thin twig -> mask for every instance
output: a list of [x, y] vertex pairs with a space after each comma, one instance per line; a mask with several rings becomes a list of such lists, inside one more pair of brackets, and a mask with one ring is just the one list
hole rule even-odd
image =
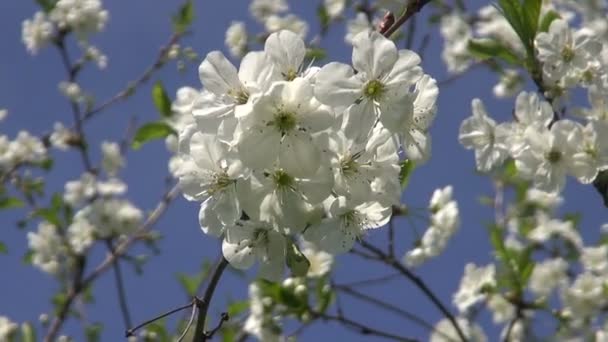
[[[79, 105], [74, 100], [70, 99], [69, 101], [71, 106], [75, 129], [81, 141], [78, 145], [78, 149], [81, 155], [82, 160], [86, 170], [95, 175], [95, 171], [92, 165], [86, 146], [84, 130], [82, 124], [81, 114]], [[55, 44], [59, 51], [63, 63], [67, 73], [69, 82], [73, 84], [80, 69], [80, 68], [74, 67], [69, 56], [69, 54], [65, 45], [65, 34], [60, 34]]]
[[384, 283], [390, 280], [394, 280], [396, 278], [401, 276], [401, 273], [395, 273], [391, 274], [375, 278], [373, 278], [347, 283], [337, 285], [339, 286], [358, 287], [375, 285], [379, 283]]
[[212, 298], [216, 287], [224, 271], [228, 264], [228, 262], [222, 255], [217, 263], [203, 297], [199, 303], [198, 310], [199, 308], [198, 315], [193, 342], [203, 342], [207, 341], [208, 336], [205, 332], [205, 323], [207, 314], [210, 304]]
[[[54, 341], [56, 336], [67, 317], [67, 315], [74, 299], [96, 279], [113, 265], [113, 263], [126, 253], [131, 244], [139, 240], [144, 234], [148, 230], [154, 225], [166, 210], [171, 202], [179, 193], [179, 187], [175, 186], [169, 191], [163, 195], [163, 198], [148, 218], [136, 231], [131, 237], [124, 242], [118, 245], [111, 254], [98, 265], [92, 273], [83, 278], [84, 265], [78, 268], [71, 288], [68, 290], [65, 301], [63, 302], [44, 339], [45, 342], [49, 342]], [[84, 260], [78, 263], [84, 264]]]
[[132, 328], [126, 330], [125, 337], [129, 337], [134, 336], [134, 333], [141, 328], [156, 321], [180, 311], [181, 311], [190, 307], [196, 307], [197, 299], [193, 298], [188, 304], [175, 308], [157, 316], [151, 319], [147, 320]]
[[82, 280], [86, 262], [86, 258], [81, 256], [76, 259], [77, 264], [76, 267], [76, 271], [67, 295], [55, 318], [51, 324], [47, 333], [43, 340], [46, 342], [50, 342], [54, 341], [56, 336], [68, 315], [71, 305], [81, 291], [86, 288]]
[[412, 0], [406, 8], [404, 12], [395, 22], [390, 28], [383, 33], [384, 37], [389, 37], [395, 32], [410, 18], [415, 14], [421, 10], [425, 5], [433, 0]]
[[466, 342], [468, 339], [462, 330], [454, 316], [452, 314], [422, 279], [414, 274], [400, 263], [399, 261], [390, 258], [380, 249], [364, 241], [360, 241], [360, 245], [367, 249], [378, 256], [380, 260], [385, 262], [403, 275], [408, 279], [425, 294], [425, 295], [440, 311], [451, 323], [460, 338], [463, 342]]
[[193, 301], [192, 304], [192, 308], [190, 318], [183, 332], [179, 337], [177, 340], [177, 342], [181, 342], [188, 332], [193, 322], [196, 315], [197, 309], [196, 305], [196, 301]]
[[183, 36], [187, 32], [177, 32], [172, 34], [167, 43], [161, 47], [155, 61], [145, 70], [141, 76], [134, 81], [131, 82], [122, 90], [96, 107], [85, 113], [83, 117], [83, 121], [87, 121], [96, 115], [114, 104], [127, 98], [140, 86], [151, 78], [152, 74], [164, 66], [167, 60], [167, 56], [171, 46], [177, 43]]
[[389, 303], [383, 301], [355, 290], [348, 286], [340, 285], [334, 285], [334, 288], [352, 297], [360, 300], [377, 306], [386, 310], [394, 313], [402, 317], [407, 320], [417, 324], [423, 327], [431, 332], [436, 332], [440, 334], [445, 338], [449, 340], [451, 339], [449, 336], [438, 330], [431, 324], [414, 314]]
[[[116, 260], [113, 264], [113, 268], [115, 279], [116, 284], [116, 288], [118, 296], [119, 304], [125, 326], [125, 330], [132, 326], [131, 316], [128, 308], [127, 299], [125, 291], [124, 284], [122, 277], [122, 273], [120, 267], [120, 261]], [[111, 241], [107, 240], [106, 244], [110, 253], [114, 253], [114, 248]]]
[[397, 341], [408, 342], [413, 342], [418, 340], [410, 338], [397, 335], [389, 333], [379, 330], [370, 327], [364, 324], [342, 316], [335, 316], [324, 313], [318, 312], [311, 312], [312, 316], [318, 318], [328, 321], [334, 321], [354, 329], [363, 335], [373, 335], [384, 338]]
[[130, 246], [135, 242], [141, 239], [145, 234], [160, 218], [164, 213], [170, 204], [180, 192], [180, 186], [176, 185], [164, 194], [162, 199], [157, 206], [142, 225], [126, 240], [116, 247], [114, 253], [107, 256], [95, 269], [91, 274], [84, 279], [84, 283], [88, 284], [109, 268], [116, 259], [125, 254]]

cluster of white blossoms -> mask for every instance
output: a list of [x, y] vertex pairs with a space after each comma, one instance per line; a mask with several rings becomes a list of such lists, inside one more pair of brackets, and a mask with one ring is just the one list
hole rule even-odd
[[[506, 335], [511, 321], [520, 315], [521, 319], [520, 326], [514, 326], [510, 336], [515, 340], [520, 341], [526, 340], [525, 326], [529, 324], [535, 313], [534, 307], [552, 306], [554, 314], [561, 322], [560, 329], [554, 337], [564, 339], [585, 336], [590, 340], [599, 340], [591, 337], [606, 336], [606, 320], [601, 313], [608, 301], [605, 295], [605, 289], [608, 284], [608, 246], [602, 244], [586, 246], [579, 232], [575, 227], [572, 221], [555, 218], [557, 208], [563, 200], [559, 195], [530, 188], [521, 204], [508, 208], [505, 246], [512, 255], [520, 255], [530, 249], [540, 252], [529, 261], [535, 263], [524, 285], [526, 293], [525, 301], [533, 304], [519, 313], [510, 293], [502, 293], [500, 289], [504, 284], [505, 274], [501, 275], [493, 263], [484, 267], [467, 264], [459, 289], [453, 296], [453, 302], [462, 317], [466, 317], [473, 311], [477, 304], [485, 305], [493, 315], [493, 319], [496, 324], [504, 324], [502, 336]], [[602, 233], [602, 239], [606, 238], [606, 232]], [[572, 261], [565, 258], [571, 254]], [[553, 252], [547, 253], [550, 245]], [[503, 283], [499, 285], [500, 278]]]
[[[600, 171], [608, 168], [608, 121], [591, 116], [585, 117], [588, 121], [585, 125], [573, 120], [565, 119], [555, 120], [555, 114], [551, 104], [541, 99], [534, 93], [523, 92], [517, 96], [514, 113], [515, 121], [498, 124], [488, 116], [480, 99], [475, 99], [472, 103], [473, 116], [463, 121], [460, 130], [459, 140], [466, 148], [475, 149], [475, 157], [478, 170], [486, 172], [501, 164], [508, 158], [514, 159], [519, 176], [532, 181], [535, 188], [550, 192], [560, 192], [565, 185], [566, 175], [572, 175], [582, 183], [587, 184], [592, 182]], [[590, 90], [592, 94], [599, 90]], [[593, 107], [592, 112], [599, 109]]]
[[72, 265], [73, 257], [85, 254], [90, 247], [98, 240], [110, 241], [114, 239], [123, 237], [135, 231], [141, 224], [143, 217], [143, 213], [129, 201], [120, 197], [126, 193], [127, 185], [115, 176], [124, 165], [124, 161], [117, 143], [102, 142], [102, 167], [109, 179], [101, 181], [100, 176], [85, 172], [79, 179], [66, 182], [63, 198], [64, 203], [72, 209], [76, 210], [74, 215], [65, 222], [51, 223], [43, 220], [39, 225], [38, 232], [28, 232], [29, 249], [32, 253], [32, 263], [43, 271], [55, 275], [60, 275], [68, 271]]
[[14, 140], [10, 140], [7, 135], [0, 135], [0, 171], [4, 172], [8, 172], [18, 165], [32, 163], [40, 163], [47, 159], [47, 150], [42, 140], [26, 131], [20, 131], [17, 135]]
[[[600, 76], [606, 74], [606, 68], [608, 51], [592, 38], [599, 41], [608, 36], [608, 25], [601, 14], [608, 8], [606, 1], [542, 1], [541, 19], [550, 12], [557, 14], [559, 18], [553, 21], [547, 32], [539, 32], [536, 37], [535, 44], [538, 60], [543, 63], [543, 79], [551, 88], [553, 98], [563, 95], [564, 88], [580, 85], [586, 86], [603, 82]], [[454, 11], [441, 18], [441, 32], [445, 42], [442, 56], [449, 72], [460, 73], [466, 70], [472, 63], [474, 59], [467, 46], [471, 40], [479, 42], [495, 41], [523, 59], [526, 53], [525, 48], [514, 29], [495, 6], [488, 5], [479, 9], [475, 15], [467, 15]], [[521, 89], [524, 83], [521, 72], [514, 69], [507, 68], [500, 71], [500, 79], [494, 90], [494, 95], [498, 97], [514, 97]], [[580, 29], [573, 30], [568, 27], [568, 22], [580, 24]]]
[[[103, 8], [101, 0], [61, 0], [53, 2], [51, 8], [45, 8], [45, 11], [39, 11], [35, 13], [33, 18], [24, 20], [22, 24], [22, 39], [27, 49], [31, 54], [35, 54], [52, 40], [60, 32], [74, 32], [80, 40], [85, 41], [88, 34], [99, 32], [103, 30], [109, 17], [109, 12]], [[101, 60], [104, 65], [103, 60], [107, 60], [106, 56], [101, 55], [97, 49], [93, 47], [88, 57], [94, 60]]]
[[332, 62], [320, 68], [304, 65], [306, 46], [297, 33], [280, 31], [269, 36], [262, 51], [249, 52], [243, 59], [238, 71], [220, 52], [210, 52], [198, 69], [204, 89], [192, 101], [191, 110], [194, 121], [180, 132], [178, 152], [181, 159], [177, 172], [182, 189], [187, 199], [202, 201], [199, 217], [204, 233], [224, 238], [223, 255], [236, 268], [249, 268], [256, 260], [260, 262], [260, 275], [268, 279], [281, 279], [286, 257], [298, 234], [321, 249], [334, 254], [348, 251], [367, 230], [377, 228], [387, 223], [400, 197], [399, 171], [400, 155], [422, 163], [430, 154], [430, 138], [427, 131], [435, 116], [438, 91], [435, 80], [422, 72], [419, 56], [408, 50], [398, 50], [393, 42], [376, 32], [363, 32], [354, 39], [353, 66]]
[[270, 33], [276, 32], [282, 30], [289, 30], [296, 33], [302, 38], [306, 36], [309, 30], [308, 23], [296, 15], [288, 12], [289, 8], [288, 4], [286, 0], [252, 0], [249, 9], [254, 18], [259, 22], [263, 24], [267, 32]]
[[442, 253], [446, 247], [449, 240], [458, 228], [460, 222], [457, 202], [452, 199], [452, 186], [448, 186], [444, 188], [435, 190], [430, 201], [429, 207], [430, 215], [430, 225], [420, 240], [416, 242], [416, 247], [405, 254], [403, 262], [409, 267], [415, 267], [420, 265], [430, 258], [435, 257]]

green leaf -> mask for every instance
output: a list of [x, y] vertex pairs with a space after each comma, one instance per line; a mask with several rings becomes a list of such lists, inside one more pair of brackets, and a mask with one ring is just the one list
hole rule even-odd
[[497, 41], [493, 40], [487, 40], [469, 40], [468, 45], [468, 50], [470, 54], [478, 58], [483, 60], [493, 58], [499, 58], [508, 63], [514, 65], [521, 65], [521, 58], [517, 56], [515, 52], [504, 46]]
[[304, 301], [293, 293], [291, 290], [284, 288], [281, 287], [279, 290], [279, 301], [290, 309], [296, 311], [300, 309], [306, 305]]
[[152, 96], [155, 106], [163, 118], [164, 117], [170, 117], [172, 114], [171, 105], [171, 101], [165, 90], [163, 84], [159, 79], [154, 85], [152, 91]]
[[8, 198], [4, 198], [0, 199], [0, 209], [7, 209], [23, 207], [24, 205], [23, 201], [17, 198], [11, 197], [6, 197]]
[[523, 15], [526, 23], [525, 29], [527, 30], [528, 38], [533, 40], [538, 30], [538, 26], [542, 4], [542, 0], [524, 0], [521, 9]]
[[59, 293], [55, 294], [51, 299], [51, 301], [54, 306], [54, 310], [56, 314], [60, 311], [61, 307], [66, 303], [67, 299], [67, 295], [64, 293]]
[[152, 332], [156, 334], [159, 340], [157, 341], [171, 341], [170, 336], [166, 328], [166, 323], [165, 321], [161, 319], [154, 322], [146, 326], [145, 329], [147, 331]]
[[36, 337], [36, 333], [35, 329], [31, 323], [27, 322], [26, 322], [21, 325], [21, 341], [24, 342], [34, 342], [38, 339]]
[[192, 0], [187, 0], [180, 8], [177, 13], [173, 16], [172, 20], [174, 29], [175, 32], [179, 34], [184, 33], [189, 27], [192, 23], [194, 19], [194, 9]]
[[103, 329], [103, 325], [100, 323], [96, 323], [86, 326], [85, 330], [85, 334], [87, 342], [96, 342], [100, 341], [100, 339], [101, 333]]
[[26, 252], [22, 258], [22, 262], [26, 264], [31, 264], [34, 253], [33, 251], [29, 250], [30, 251]]
[[42, 9], [45, 13], [49, 13], [52, 9], [53, 10], [56, 5], [57, 0], [36, 0], [37, 3]]
[[239, 301], [231, 303], [228, 307], [228, 308], [227, 312], [230, 318], [235, 317], [247, 310], [249, 307], [249, 303], [248, 299], [243, 301]]
[[41, 208], [32, 212], [32, 216], [41, 218], [54, 225], [57, 227], [61, 226], [61, 222], [60, 222], [57, 210], [55, 210], [51, 208]]
[[311, 47], [307, 49], [305, 57], [307, 61], [318, 61], [323, 59], [326, 58], [327, 54], [326, 50], [322, 48], [316, 47]]
[[195, 296], [200, 285], [203, 279], [198, 275], [189, 275], [182, 273], [178, 273], [176, 276], [178, 280], [182, 287], [189, 297]]
[[137, 150], [144, 144], [152, 140], [160, 139], [176, 133], [169, 125], [163, 122], [151, 122], [145, 124], [138, 129], [133, 139], [132, 148]]
[[548, 32], [548, 30], [552, 22], [556, 19], [560, 19], [561, 17], [558, 13], [552, 10], [551, 10], [546, 13], [545, 14], [541, 20], [540, 24], [538, 28], [538, 32]]
[[293, 241], [289, 240], [288, 242], [286, 259], [286, 263], [289, 268], [294, 276], [299, 277], [305, 277], [311, 264], [304, 254], [300, 251], [298, 247]]
[[329, 286], [327, 277], [322, 277], [318, 279], [316, 286], [316, 293], [317, 299], [316, 308], [318, 312], [324, 313], [329, 307], [334, 298], [334, 291]]
[[317, 16], [319, 20], [321, 27], [321, 33], [324, 34], [326, 33], [328, 28], [331, 21], [331, 19], [328, 13], [327, 9], [323, 3], [321, 3], [317, 8]]
[[1, 241], [0, 242], [0, 254], [8, 254], [8, 250], [5, 243]]
[[405, 159], [407, 160], [403, 160], [400, 164], [400, 168], [399, 179], [402, 189], [405, 189], [407, 186], [413, 170], [414, 170], [415, 166], [415, 162], [411, 160]]

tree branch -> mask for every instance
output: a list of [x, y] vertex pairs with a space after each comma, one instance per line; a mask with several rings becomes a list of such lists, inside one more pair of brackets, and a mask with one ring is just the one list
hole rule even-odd
[[375, 329], [363, 324], [345, 317], [341, 316], [335, 316], [324, 313], [318, 312], [311, 312], [312, 316], [316, 318], [320, 318], [327, 321], [334, 321], [344, 325], [350, 327], [359, 332], [363, 335], [373, 335], [384, 338], [397, 341], [408, 342], [414, 342], [418, 340], [389, 333], [379, 330]]
[[212, 298], [216, 287], [224, 271], [228, 264], [228, 262], [222, 255], [217, 263], [203, 297], [201, 301], [198, 304], [198, 309], [199, 309], [193, 342], [207, 341], [208, 335], [205, 331], [205, 323], [207, 314], [210, 304]]
[[132, 328], [127, 329], [125, 333], [125, 337], [129, 337], [134, 336], [134, 333], [141, 328], [149, 324], [180, 311], [192, 307], [194, 312], [196, 305], [197, 301], [198, 303], [198, 298], [194, 298], [187, 304], [168, 311], [153, 318], [145, 321], [136, 326]]
[[[132, 323], [124, 287], [124, 283], [122, 277], [122, 273], [120, 267], [120, 263], [118, 259], [117, 261], [112, 264], [114, 273], [120, 309], [122, 314], [126, 330], [127, 329], [132, 326]], [[114, 254], [114, 248], [111, 241], [107, 239], [107, 246], [110, 253]]]
[[99, 113], [118, 102], [126, 99], [140, 86], [148, 81], [154, 72], [155, 72], [163, 67], [167, 61], [167, 56], [171, 46], [177, 43], [187, 32], [175, 32], [169, 39], [167, 43], [161, 47], [155, 61], [135, 80], [131, 82], [122, 90], [96, 107], [85, 113], [83, 117], [83, 121], [87, 121]]
[[408, 279], [425, 294], [425, 295], [440, 311], [451, 323], [460, 338], [463, 342], [469, 340], [463, 332], [455, 318], [447, 308], [427, 285], [424, 281], [406, 268], [398, 261], [389, 257], [380, 249], [364, 241], [360, 241], [361, 246], [362, 246], [378, 256], [380, 260], [385, 262], [403, 275]]
[[392, 26], [383, 33], [384, 36], [388, 38], [402, 26], [409, 19], [415, 14], [421, 10], [427, 4], [433, 0], [410, 0], [403, 14], [396, 20]]
[[148, 218], [132, 236], [117, 247], [91, 274], [83, 278], [84, 264], [84, 260], [81, 262], [82, 266], [77, 268], [77, 272], [72, 286], [68, 291], [65, 301], [63, 302], [44, 339], [45, 342], [50, 342], [54, 341], [57, 334], [66, 319], [72, 303], [77, 296], [110, 267], [125, 253], [131, 244], [141, 239], [145, 232], [151, 228], [158, 220], [166, 210], [171, 202], [179, 193], [179, 187], [176, 185], [169, 191], [163, 195], [163, 198]]

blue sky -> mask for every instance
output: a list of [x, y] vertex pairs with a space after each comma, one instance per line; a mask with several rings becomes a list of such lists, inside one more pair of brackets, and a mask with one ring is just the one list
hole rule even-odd
[[[491, 115], [498, 121], [509, 120], [514, 100], [494, 100], [491, 93], [496, 77], [478, 67], [444, 88], [440, 88], [438, 116], [431, 131], [433, 139], [433, 154], [430, 161], [416, 170], [403, 196], [404, 203], [414, 207], [425, 207], [434, 188], [452, 184], [461, 210], [462, 226], [444, 254], [421, 267], [417, 272], [452, 310], [451, 295], [458, 287], [466, 262], [487, 263], [493, 258], [484, 224], [492, 220], [493, 212], [479, 204], [478, 196], [493, 194], [490, 180], [475, 174], [473, 153], [462, 148], [457, 141], [458, 128], [462, 120], [470, 115], [470, 100], [475, 97], [483, 99]], [[24, 129], [39, 135], [50, 130], [56, 120], [70, 126], [72, 117], [67, 101], [60, 95], [57, 84], [66, 78], [57, 51], [50, 47], [31, 57], [21, 42], [21, 21], [34, 15], [35, 1], [2, 1], [0, 5], [0, 29], [3, 47], [0, 57], [0, 108], [7, 108], [10, 116], [0, 124], [1, 133], [14, 137], [18, 131]], [[167, 309], [184, 304], [187, 300], [175, 278], [176, 272], [195, 273], [205, 259], [214, 262], [219, 252], [219, 241], [202, 234], [197, 221], [198, 205], [179, 198], [156, 227], [163, 235], [160, 256], [152, 256], [143, 276], [136, 276], [127, 265], [123, 265], [129, 304], [134, 322], [141, 321]], [[154, 60], [159, 48], [171, 35], [170, 14], [178, 7], [179, 1], [105, 1], [110, 17], [106, 30], [92, 39], [93, 43], [109, 56], [109, 67], [101, 72], [91, 65], [81, 75], [81, 85], [99, 100], [107, 99], [136, 77]], [[39, 314], [52, 309], [49, 299], [57, 289], [57, 283], [47, 275], [20, 262], [27, 248], [26, 231], [16, 229], [15, 223], [26, 212], [14, 210], [0, 214], [0, 239], [9, 247], [9, 254], [0, 258], [0, 314], [9, 316], [14, 321], [36, 321]], [[129, 198], [142, 209], [151, 210], [163, 192], [168, 156], [163, 142], [153, 142], [138, 151], [129, 151], [127, 168], [120, 174], [129, 185]], [[232, 20], [243, 20], [255, 26], [248, 18], [246, 0], [195, 2], [196, 18], [192, 34], [182, 44], [190, 46], [203, 57], [210, 51], [224, 48], [224, 31]], [[136, 116], [139, 123], [155, 120], [158, 116], [150, 99], [150, 84], [146, 84], [128, 101], [115, 106], [90, 122], [85, 128], [95, 161], [99, 155], [99, 143], [103, 140], [121, 140], [131, 116]], [[113, 279], [109, 272], [94, 285], [96, 302], [86, 307], [89, 322], [104, 322], [104, 341], [121, 340], [124, 330], [115, 293]], [[440, 314], [420, 292], [403, 278], [367, 290], [371, 294], [416, 313], [433, 324], [441, 318]], [[594, 189], [569, 180], [567, 186], [565, 211], [585, 213], [582, 223], [585, 237], [595, 237], [605, 217], [605, 209]], [[344, 298], [347, 315], [373, 326], [424, 340], [428, 334], [409, 322]], [[62, 192], [65, 181], [78, 178], [83, 171], [77, 152], [55, 152], [55, 167], [47, 179], [47, 193]], [[385, 267], [365, 261], [355, 255], [342, 255], [337, 258], [335, 276], [339, 283], [392, 272]], [[210, 311], [213, 322], [225, 308], [222, 304], [229, 299], [246, 298], [247, 282], [229, 272], [221, 283]], [[180, 75], [173, 62], [151, 78], [162, 80], [171, 95], [182, 85], [200, 87], [195, 63]], [[448, 77], [441, 61], [441, 40], [434, 28], [422, 61], [425, 71], [440, 81]], [[342, 338], [354, 341], [374, 341], [333, 325], [320, 323], [304, 332], [302, 340]], [[343, 41], [343, 27], [333, 28], [321, 44], [329, 50], [329, 60], [350, 61], [351, 49]], [[401, 256], [411, 245], [413, 236], [404, 219], [397, 219], [397, 249]], [[295, 13], [314, 21], [316, 2], [290, 2]], [[380, 245], [386, 241], [386, 229], [369, 233], [367, 240]], [[64, 331], [80, 340], [82, 328], [71, 320]], [[492, 341], [498, 332], [485, 314], [480, 317]], [[424, 20], [419, 20], [415, 47], [428, 28]], [[95, 255], [100, 259], [103, 251], [99, 249]], [[133, 254], [146, 251], [138, 247]]]

